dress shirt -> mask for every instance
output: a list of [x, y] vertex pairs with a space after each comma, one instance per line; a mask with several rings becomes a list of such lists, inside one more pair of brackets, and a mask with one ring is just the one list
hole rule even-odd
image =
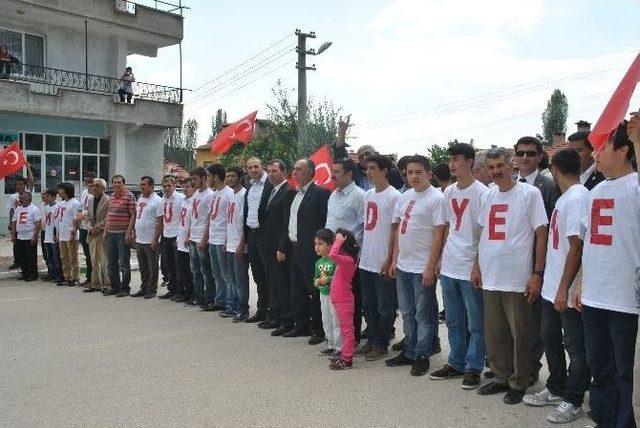
[[326, 227], [334, 232], [341, 227], [348, 230], [353, 233], [359, 245], [361, 246], [363, 237], [364, 221], [364, 196], [365, 192], [353, 181], [342, 189], [335, 189], [331, 194], [328, 201]]
[[581, 174], [579, 178], [581, 184], [584, 185], [595, 170], [595, 163], [594, 163]]
[[312, 183], [312, 180], [303, 187], [299, 189], [294, 198], [291, 206], [288, 230], [290, 240], [294, 243], [297, 242], [298, 212], [302, 201], [306, 192]]
[[247, 202], [248, 206], [247, 217], [247, 226], [253, 229], [259, 228], [260, 227], [258, 215], [259, 207], [267, 176], [266, 172], [264, 172], [261, 178], [257, 180], [251, 180], [251, 185], [248, 191]]
[[519, 172], [516, 181], [520, 181], [522, 179], [521, 178], [525, 178], [526, 182], [531, 185], [535, 185], [534, 184], [536, 178], [539, 173], [540, 172], [536, 169], [534, 172], [529, 175], [525, 177], [522, 177], [520, 173]]

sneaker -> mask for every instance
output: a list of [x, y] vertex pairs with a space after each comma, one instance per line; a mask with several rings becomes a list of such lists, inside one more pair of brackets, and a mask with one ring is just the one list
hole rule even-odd
[[365, 356], [371, 351], [372, 347], [372, 346], [367, 343], [364, 345], [363, 345], [356, 350], [355, 353], [356, 356]]
[[469, 371], [464, 374], [464, 376], [461, 387], [464, 389], [469, 390], [477, 388], [480, 384], [481, 383], [481, 379], [480, 374], [479, 374], [475, 372]]
[[236, 316], [236, 312], [230, 309], [228, 309], [219, 313], [219, 316], [223, 318], [232, 318]]
[[415, 360], [408, 358], [403, 352], [392, 358], [385, 360], [385, 364], [389, 367], [398, 367], [402, 366], [413, 365], [414, 361]]
[[341, 358], [335, 361], [334, 361], [329, 364], [329, 368], [332, 370], [344, 370], [351, 369], [352, 367], [352, 361], [346, 361]]
[[510, 405], [517, 404], [521, 402], [522, 402], [523, 396], [525, 395], [525, 391], [521, 391], [514, 389], [510, 388], [507, 392], [503, 398], [503, 402], [506, 404]]
[[376, 361], [381, 359], [387, 356], [389, 351], [385, 348], [381, 348], [376, 346], [377, 347], [372, 347], [370, 351], [366, 354], [365, 359], [367, 361]]
[[336, 351], [334, 349], [330, 348], [326, 348], [318, 352], [318, 355], [321, 356], [325, 356], [329, 357], [333, 355]]
[[426, 355], [422, 355], [417, 357], [412, 366], [410, 373], [413, 376], [421, 376], [425, 375], [428, 371], [430, 363], [429, 359]]
[[246, 314], [236, 314], [233, 319], [232, 321], [235, 323], [243, 323], [248, 317], [248, 315]]
[[73, 287], [78, 286], [78, 280], [68, 280], [65, 285], [69, 287]]
[[443, 380], [461, 377], [465, 374], [457, 370], [448, 364], [445, 364], [442, 368], [433, 372], [429, 374], [430, 379], [437, 380]]
[[329, 360], [333, 362], [338, 360], [341, 359], [342, 353], [341, 355], [341, 351], [337, 350], [336, 350], [329, 356]]
[[542, 389], [544, 390], [534, 394], [529, 394], [523, 397], [524, 403], [528, 405], [537, 407], [548, 406], [555, 406], [559, 405], [562, 401], [562, 397], [551, 394], [547, 388]]
[[488, 395], [492, 395], [509, 391], [509, 386], [505, 384], [499, 384], [494, 382], [490, 382], [478, 388], [477, 393], [483, 396]]
[[579, 418], [582, 414], [582, 407], [579, 407], [565, 401], [562, 401], [555, 409], [554, 411], [547, 416], [548, 420], [553, 423], [567, 423]]

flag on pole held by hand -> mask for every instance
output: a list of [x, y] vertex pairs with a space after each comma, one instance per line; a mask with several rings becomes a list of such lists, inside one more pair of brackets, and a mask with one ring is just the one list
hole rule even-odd
[[[331, 190], [335, 190], [335, 184], [331, 177], [332, 160], [331, 151], [329, 147], [325, 145], [316, 151], [310, 158], [315, 163], [315, 170], [314, 181], [316, 185]], [[295, 178], [291, 177], [288, 181], [293, 188], [297, 188], [298, 184]]]
[[604, 145], [610, 137], [611, 133], [615, 130], [624, 119], [628, 112], [630, 101], [636, 86], [640, 79], [640, 53], [635, 59], [628, 70], [609, 101], [595, 125], [589, 136], [589, 140], [593, 148], [597, 151], [601, 150]]
[[4, 178], [18, 171], [27, 163], [23, 153], [20, 149], [19, 145], [17, 142], [10, 145], [1, 152], [0, 153], [0, 179]]
[[227, 152], [238, 141], [246, 145], [249, 143], [254, 133], [257, 111], [252, 113], [236, 122], [229, 124], [223, 129], [210, 141], [211, 145], [211, 152], [215, 154], [222, 154]]

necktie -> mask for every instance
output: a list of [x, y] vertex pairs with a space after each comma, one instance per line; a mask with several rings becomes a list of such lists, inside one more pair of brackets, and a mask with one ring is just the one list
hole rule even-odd
[[268, 200], [267, 206], [268, 208], [270, 204], [276, 193], [276, 189], [274, 187], [271, 192]]

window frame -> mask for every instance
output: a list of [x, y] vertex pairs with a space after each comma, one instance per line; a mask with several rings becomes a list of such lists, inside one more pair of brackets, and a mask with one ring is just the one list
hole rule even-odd
[[[24, 57], [26, 53], [26, 48], [25, 35], [27, 34], [33, 36], [42, 38], [42, 42], [43, 54], [42, 52], [43, 62], [42, 67], [47, 67], [47, 39], [45, 34], [41, 33], [26, 31], [19, 29], [3, 26], [5, 25], [0, 25], [0, 31], [7, 31], [21, 34], [21, 42], [22, 54], [23, 58], [19, 59], [21, 63], [24, 63], [25, 59]], [[38, 65], [36, 64], [29, 64], [32, 65]], [[22, 75], [22, 72], [18, 74]]]

